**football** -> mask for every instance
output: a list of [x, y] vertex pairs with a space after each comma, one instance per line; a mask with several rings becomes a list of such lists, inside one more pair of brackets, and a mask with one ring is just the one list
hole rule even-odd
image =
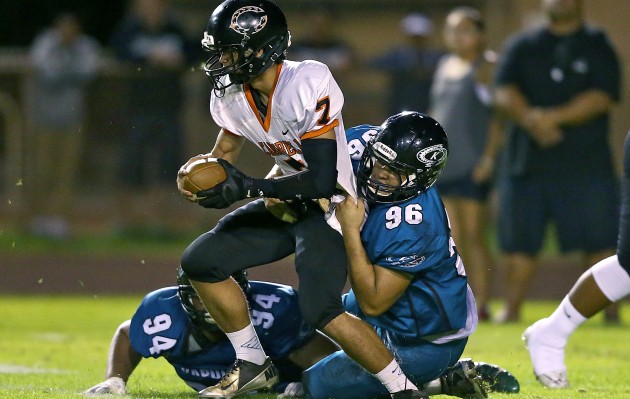
[[227, 176], [224, 168], [217, 162], [216, 158], [205, 158], [194, 161], [185, 168], [186, 175], [183, 179], [183, 188], [194, 194], [200, 191], [209, 189], [226, 180]]

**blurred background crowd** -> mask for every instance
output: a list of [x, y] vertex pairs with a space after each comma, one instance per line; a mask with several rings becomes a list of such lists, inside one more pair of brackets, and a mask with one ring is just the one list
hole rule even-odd
[[[181, 199], [174, 184], [177, 168], [191, 156], [210, 151], [218, 131], [207, 110], [210, 87], [200, 66], [205, 59], [200, 44], [209, 14], [220, 1], [178, 0], [61, 0], [53, 2], [28, 0], [3, 4], [0, 22], [0, 228], [62, 240], [84, 232], [126, 236], [171, 235], [212, 226], [223, 213], [195, 207]], [[509, 37], [545, 24], [546, 17], [540, 0], [277, 0], [287, 16], [292, 38], [288, 59], [314, 59], [327, 63], [345, 95], [344, 119], [347, 127], [362, 123], [378, 123], [391, 114], [409, 109], [430, 113], [448, 128], [459, 118], [469, 118], [503, 134], [508, 127], [495, 125], [482, 111], [464, 107], [446, 112], [438, 84], [470, 62], [478, 83], [490, 91], [475, 97], [489, 96], [496, 78], [492, 66], [501, 60]], [[494, 188], [489, 182], [483, 193], [464, 203], [441, 187], [451, 218], [455, 220], [454, 233], [468, 267], [482, 313], [490, 296], [489, 270], [496, 265], [485, 238], [492, 242], [498, 207]], [[630, 3], [625, 0], [580, 0], [586, 22], [605, 31], [616, 53], [622, 77], [630, 64], [630, 43], [625, 38], [625, 15], [630, 15]], [[620, 171], [622, 143], [630, 124], [628, 101], [630, 79], [621, 79], [617, 104], [611, 109], [607, 140], [610, 145], [615, 171]], [[245, 147], [240, 169], [259, 177], [272, 161], [250, 145]], [[480, 33], [471, 50], [462, 50], [456, 38], [468, 29]], [[501, 138], [481, 149], [487, 167], [499, 156]], [[489, 179], [497, 170], [479, 167], [474, 173], [480, 181]], [[501, 317], [518, 319], [518, 297], [512, 310]], [[451, 15], [453, 10], [464, 5], [463, 21]], [[450, 159], [458, 158], [458, 151], [451, 152]], [[616, 203], [602, 206], [616, 209]]]

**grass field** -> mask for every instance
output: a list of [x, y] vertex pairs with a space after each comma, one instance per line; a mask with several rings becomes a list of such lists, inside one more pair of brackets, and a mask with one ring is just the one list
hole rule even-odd
[[[81, 391], [101, 381], [104, 377], [107, 352], [113, 332], [121, 321], [131, 316], [141, 296], [123, 297], [2, 296], [0, 302], [0, 398], [7, 399], [19, 398], [40, 399], [80, 398]], [[556, 304], [551, 302], [527, 303], [524, 323], [507, 325], [482, 324], [469, 342], [465, 355], [481, 360], [500, 364], [514, 373], [521, 382], [521, 393], [516, 395], [491, 394], [491, 398], [600, 398], [605, 399], [630, 398], [628, 326], [605, 326], [598, 316], [591, 320], [576, 333], [569, 345], [567, 358], [572, 386], [569, 390], [554, 391], [543, 388], [535, 380], [532, 374], [527, 353], [520, 339], [520, 334], [529, 323], [551, 312]], [[141, 363], [130, 379], [127, 398], [191, 399], [198, 397], [177, 376], [165, 360], [147, 359]], [[626, 304], [623, 308], [622, 318], [628, 323], [630, 310]], [[272, 397], [267, 395], [256, 395], [260, 399]]]

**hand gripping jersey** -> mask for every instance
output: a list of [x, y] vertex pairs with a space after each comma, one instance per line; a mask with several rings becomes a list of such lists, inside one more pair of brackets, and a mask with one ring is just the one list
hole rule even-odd
[[[130, 339], [133, 349], [144, 357], [164, 358], [173, 366], [179, 377], [196, 390], [218, 383], [228, 367], [232, 365], [236, 357], [233, 347], [227, 338], [217, 343], [197, 342], [202, 340], [193, 335], [192, 325], [177, 296], [177, 287], [166, 287], [149, 293], [143, 300], [131, 320]], [[265, 351], [279, 367], [281, 382], [298, 381], [301, 370], [286, 361], [289, 353], [300, 347], [312, 337], [314, 331], [304, 324], [299, 307], [297, 294], [290, 286], [254, 281], [250, 281], [247, 295], [253, 324]]]
[[315, 61], [296, 62], [292, 61], [285, 61], [277, 66], [275, 85], [269, 97], [266, 114], [264, 118], [259, 114], [249, 84], [233, 85], [227, 88], [221, 98], [212, 93], [210, 104], [210, 111], [215, 122], [223, 129], [229, 133], [244, 137], [255, 144], [264, 152], [273, 157], [285, 175], [293, 174], [308, 166], [302, 154], [301, 147], [302, 141], [319, 136], [333, 129], [336, 133], [338, 185], [351, 195], [356, 197], [356, 185], [347, 154], [346, 140], [341, 112], [344, 100], [342, 93], [326, 65]]
[[[404, 202], [393, 204], [378, 204], [370, 206], [368, 217], [361, 232], [361, 237], [369, 259], [373, 263], [383, 267], [412, 274], [413, 279], [406, 291], [387, 312], [377, 317], [368, 317], [360, 311], [352, 290], [344, 298], [344, 307], [381, 330], [388, 331], [391, 339], [411, 343], [420, 339], [440, 343], [467, 336], [473, 332], [477, 324], [476, 307], [472, 293], [468, 286], [464, 266], [451, 237], [448, 217], [436, 189], [432, 187], [416, 197]], [[371, 140], [377, 133], [374, 126], [363, 125], [347, 130], [347, 139], [353, 166], [357, 167], [367, 141]]]

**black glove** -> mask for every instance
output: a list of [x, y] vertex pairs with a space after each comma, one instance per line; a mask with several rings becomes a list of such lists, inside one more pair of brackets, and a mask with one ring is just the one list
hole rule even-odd
[[199, 197], [206, 197], [198, 201], [198, 204], [206, 208], [222, 209], [226, 208], [235, 202], [249, 197], [258, 196], [258, 192], [253, 192], [254, 179], [246, 175], [228, 162], [218, 157], [217, 161], [225, 170], [227, 177], [225, 181], [210, 189], [200, 191], [195, 194]]

